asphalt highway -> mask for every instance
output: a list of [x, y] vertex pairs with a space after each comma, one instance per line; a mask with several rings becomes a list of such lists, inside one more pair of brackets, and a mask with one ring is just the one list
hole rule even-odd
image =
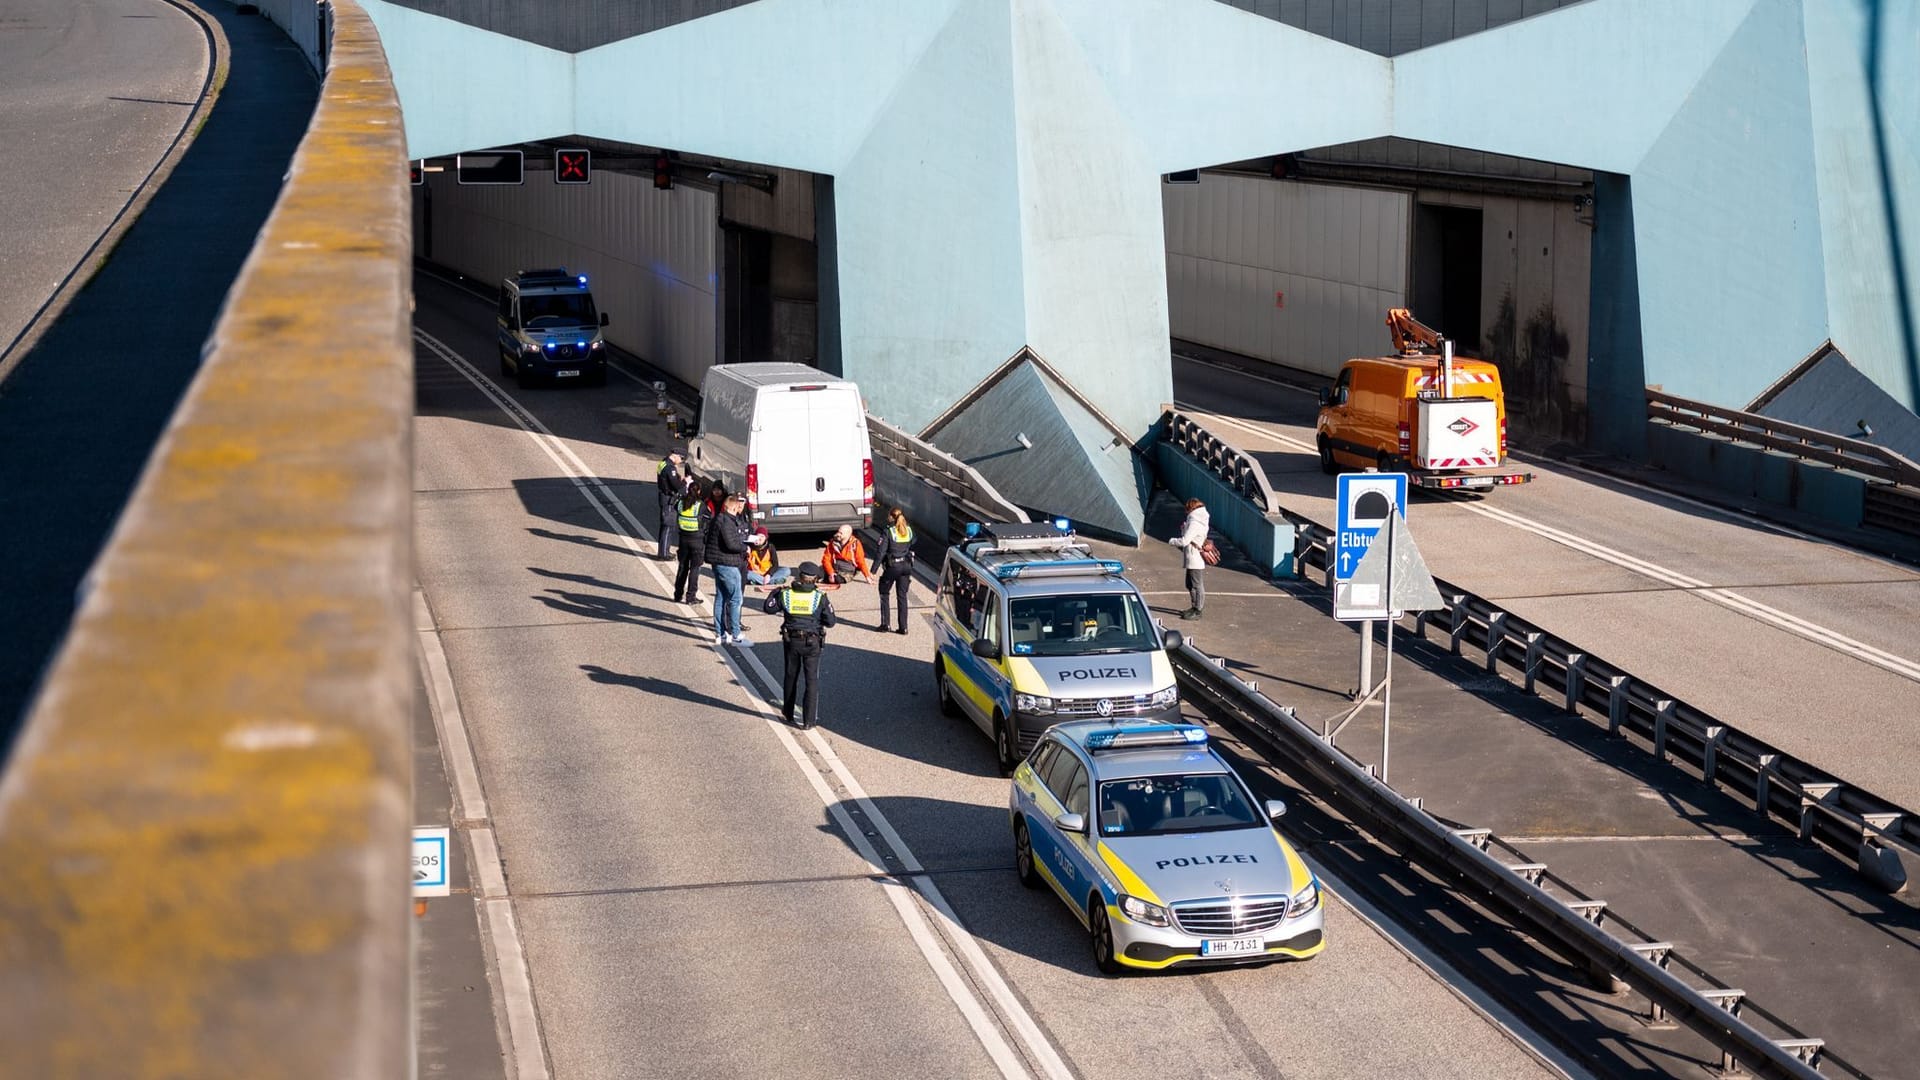
[[906, 638], [876, 635], [873, 590], [854, 584], [832, 594], [846, 624], [832, 635], [824, 663], [823, 730], [801, 735], [776, 723], [762, 695], [780, 656], [771, 617], [747, 615], [755, 649], [716, 649], [707, 612], [668, 602], [669, 565], [650, 561], [655, 494], [645, 481], [667, 441], [645, 385], [618, 372], [607, 389], [519, 390], [498, 377], [487, 305], [444, 284], [418, 281], [417, 529], [419, 574], [491, 819], [525, 959], [542, 1059], [558, 1077], [620, 1077], [753, 1072], [781, 1076], [1104, 1075], [1521, 1077], [1555, 1074], [1533, 1052], [1336, 895], [1329, 909], [1329, 950], [1312, 962], [1116, 981], [1095, 974], [1082, 928], [1054, 898], [1022, 890], [1012, 876], [1005, 798], [985, 737], [939, 713], [931, 697], [930, 630], [917, 615]]
[[[1416, 497], [1408, 512], [1409, 526], [1431, 570], [1685, 701], [1902, 806], [1920, 805], [1920, 777], [1910, 765], [1920, 758], [1920, 642], [1911, 631], [1920, 617], [1920, 574], [1903, 565], [1690, 500], [1559, 463], [1521, 457], [1535, 481], [1481, 495]], [[1188, 359], [1175, 360], [1175, 387], [1180, 402], [1215, 435], [1260, 460], [1283, 505], [1327, 527], [1334, 525], [1334, 479], [1320, 473], [1314, 447], [1315, 399], [1311, 392]]]

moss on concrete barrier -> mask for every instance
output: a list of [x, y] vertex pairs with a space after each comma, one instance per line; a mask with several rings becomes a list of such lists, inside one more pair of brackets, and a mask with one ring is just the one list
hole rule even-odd
[[0, 1071], [7, 1077], [405, 1077], [411, 1065], [407, 833], [410, 802], [410, 233], [401, 114], [373, 25], [353, 0], [335, 0], [335, 38], [320, 102], [278, 204], [227, 300], [204, 361], [92, 575], [74, 624], [36, 700], [0, 793]]

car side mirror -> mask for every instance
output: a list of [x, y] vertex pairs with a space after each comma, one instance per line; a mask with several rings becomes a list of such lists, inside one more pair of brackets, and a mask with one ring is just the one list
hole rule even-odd
[[991, 639], [983, 638], [977, 638], [972, 642], [971, 649], [972, 654], [985, 660], [996, 661], [1001, 658], [1001, 651], [997, 642]]
[[608, 313], [602, 312], [600, 315], [599, 325], [602, 327], [606, 327], [610, 325], [610, 317]]
[[1265, 809], [1270, 820], [1276, 820], [1285, 815], [1287, 808], [1283, 800], [1273, 799], [1265, 801]]
[[1165, 630], [1162, 635], [1164, 648], [1168, 650], [1179, 650], [1184, 643], [1184, 636], [1177, 630]]
[[1085, 834], [1087, 830], [1087, 822], [1083, 814], [1069, 812], [1061, 814], [1055, 817], [1054, 822], [1059, 829], [1067, 833]]
[[1329, 407], [1333, 402], [1334, 389], [1330, 387], [1324, 387], [1319, 390], [1318, 397], [1318, 402], [1321, 407]]

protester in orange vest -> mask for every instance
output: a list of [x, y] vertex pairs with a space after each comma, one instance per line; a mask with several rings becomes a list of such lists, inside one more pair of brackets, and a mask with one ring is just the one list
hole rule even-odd
[[858, 574], [862, 581], [872, 582], [872, 577], [863, 546], [850, 525], [841, 525], [823, 549], [821, 564], [825, 572], [825, 582], [829, 584], [843, 584], [847, 574]]

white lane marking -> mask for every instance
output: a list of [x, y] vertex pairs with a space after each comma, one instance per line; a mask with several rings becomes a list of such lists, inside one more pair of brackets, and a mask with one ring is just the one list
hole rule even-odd
[[[1920, 682], [1920, 664], [1734, 591], [1720, 587], [1604, 545], [1499, 508], [1462, 502], [1452, 504], [1471, 513], [1526, 531], [1592, 557], [1677, 588], [1728, 609], [1912, 681]], [[1269, 428], [1212, 413], [1215, 419], [1253, 434], [1316, 454], [1317, 449]], [[1183, 409], [1197, 407], [1177, 402]]]
[[460, 707], [441, 642], [423, 593], [416, 585], [414, 601], [420, 660], [443, 755], [453, 779], [455, 804], [473, 852], [473, 870], [480, 888], [475, 910], [496, 958], [498, 997], [506, 1013], [510, 1063], [516, 1080], [546, 1080], [550, 1077], [535, 998], [491, 824], [470, 824], [486, 821], [486, 804]]
[[[671, 584], [654, 561], [643, 556], [639, 541], [650, 535], [616, 494], [546, 426], [444, 343], [416, 327], [414, 336], [501, 408], [562, 471], [663, 590]], [[921, 952], [1004, 1076], [1025, 1077], [1031, 1074], [926, 925], [924, 917], [899, 888], [883, 883], [885, 892]], [[930, 880], [916, 875], [906, 880], [944, 919], [956, 949], [967, 960], [976, 980], [990, 987], [1009, 1024], [1022, 1035], [1029, 1053], [1050, 1079], [1062, 1080], [1073, 1075], [970, 934], [962, 928]], [[880, 874], [893, 875], [798, 745], [792, 729], [775, 719], [772, 707], [755, 691], [726, 648], [715, 648], [743, 693], [787, 747], [795, 762], [863, 858]], [[880, 829], [902, 861], [919, 870], [919, 863], [878, 808], [862, 795], [855, 796], [864, 814]], [[859, 786], [835, 756], [830, 765], [851, 795]], [[755, 656], [744, 653], [763, 676], [767, 674]], [[616, 510], [626, 525], [614, 518]]]

